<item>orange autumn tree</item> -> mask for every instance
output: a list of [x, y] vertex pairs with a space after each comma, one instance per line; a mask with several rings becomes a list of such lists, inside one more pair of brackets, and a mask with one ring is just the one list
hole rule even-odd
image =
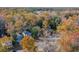
[[70, 36], [71, 42], [72, 51], [79, 51], [79, 32], [74, 32], [76, 33], [72, 33], [71, 38]]
[[20, 43], [24, 51], [35, 51], [35, 43], [33, 38], [28, 36], [24, 36], [24, 38], [22, 39]]
[[[76, 33], [74, 31], [77, 29], [72, 26], [75, 24], [75, 21], [77, 18], [77, 16], [72, 15], [74, 16], [68, 18], [68, 19], [63, 20], [63, 22], [59, 25], [57, 29], [59, 30], [56, 30], [60, 33], [61, 37], [60, 41], [59, 39], [60, 49], [62, 51], [72, 51], [74, 49], [70, 46], [73, 46], [71, 45], [72, 43], [72, 39], [71, 38], [73, 33]], [[76, 26], [77, 25], [75, 25], [75, 26]]]

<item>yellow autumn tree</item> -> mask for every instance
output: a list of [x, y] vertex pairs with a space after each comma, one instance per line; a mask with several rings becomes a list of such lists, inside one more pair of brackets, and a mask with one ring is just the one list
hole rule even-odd
[[1, 51], [5, 52], [6, 50], [6, 52], [10, 50], [9, 49], [13, 47], [12, 44], [13, 39], [14, 38], [5, 36], [2, 38], [0, 38], [0, 51], [3, 52]]
[[20, 29], [21, 29], [23, 24], [22, 20], [16, 20], [16, 21], [14, 26], [16, 31], [20, 31]]

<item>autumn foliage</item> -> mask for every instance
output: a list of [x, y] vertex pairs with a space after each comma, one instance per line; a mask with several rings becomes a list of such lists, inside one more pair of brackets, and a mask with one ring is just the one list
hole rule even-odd
[[20, 43], [24, 51], [34, 51], [35, 49], [35, 44], [34, 39], [28, 36], [25, 36], [21, 41]]
[[[40, 42], [38, 41], [43, 41], [39, 39], [39, 37], [46, 38], [54, 38], [54, 34], [58, 34], [61, 36], [58, 38], [61, 38], [57, 41], [55, 42], [58, 43], [58, 47], [59, 47], [58, 51], [79, 51], [79, 45], [78, 47], [79, 43], [78, 45], [79, 41], [78, 43], [79, 37], [79, 11], [75, 9], [76, 10], [72, 9], [66, 9], [68, 10], [64, 9], [63, 11], [63, 8], [60, 12], [60, 10], [55, 10], [51, 8], [45, 8], [47, 9], [41, 8], [33, 8], [35, 9], [29, 8], [0, 8], [0, 51], [11, 51], [8, 49], [14, 48], [13, 50], [17, 49], [15, 50], [19, 49], [15, 47], [19, 45], [22, 48], [18, 48], [24, 51], [30, 51], [28, 52], [35, 51], [37, 50], [35, 49], [38, 48], [38, 45], [36, 48], [36, 44], [34, 44]], [[28, 34], [24, 32], [28, 32], [32, 34], [28, 35], [26, 35]], [[8, 38], [7, 34], [11, 34], [10, 35]], [[20, 39], [17, 39], [17, 37], [20, 37]], [[12, 43], [12, 45], [9, 45], [9, 43]], [[25, 36], [22, 34], [25, 33]], [[48, 41], [50, 41], [49, 39]]]
[[[58, 31], [60, 32], [61, 36], [61, 38], [59, 42], [61, 46], [61, 50], [64, 51], [73, 51], [73, 46], [76, 46], [73, 44], [78, 42], [74, 42], [77, 40], [79, 40], [79, 39], [75, 39], [79, 37], [79, 32], [78, 34], [79, 30], [78, 26], [79, 28], [79, 26], [76, 25], [77, 16], [72, 15], [74, 16], [70, 17], [68, 18], [70, 19], [66, 19], [60, 24], [62, 25], [58, 26]], [[79, 48], [78, 46], [77, 48]], [[79, 44], [77, 44], [77, 45], [78, 45]]]

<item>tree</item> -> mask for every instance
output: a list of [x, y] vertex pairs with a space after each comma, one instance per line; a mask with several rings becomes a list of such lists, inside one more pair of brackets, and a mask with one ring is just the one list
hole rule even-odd
[[0, 38], [3, 34], [4, 36], [5, 28], [5, 22], [4, 18], [0, 18]]
[[10, 51], [13, 47], [12, 43], [13, 39], [14, 38], [7, 36], [3, 36], [5, 37], [0, 38], [0, 51], [2, 52], [6, 52]]
[[60, 49], [58, 50], [63, 51], [72, 51], [71, 44], [70, 33], [65, 31], [66, 32], [63, 32], [59, 35], [61, 35], [61, 39], [58, 41]]
[[40, 20], [35, 24], [41, 28], [43, 27], [43, 20]]
[[49, 25], [51, 29], [53, 29], [55, 32], [57, 30], [57, 26], [60, 24], [61, 20], [59, 17], [55, 16], [50, 20], [50, 21]]
[[[58, 30], [61, 36], [61, 39], [59, 40], [61, 47], [60, 47], [62, 51], [74, 51], [76, 48], [79, 48], [79, 47], [77, 47], [74, 45], [75, 39], [78, 38], [78, 34], [76, 33], [79, 33], [75, 31], [76, 29], [75, 20], [76, 18], [73, 19], [73, 17], [68, 18], [67, 20], [65, 20], [59, 25], [57, 30]], [[75, 35], [74, 36], [74, 34], [75, 34]], [[78, 49], [77, 49], [77, 50], [78, 50]]]
[[16, 20], [15, 24], [14, 27], [15, 25], [15, 29], [18, 33], [18, 31], [21, 31], [23, 23], [22, 20]]
[[33, 26], [31, 30], [32, 36], [33, 38], [37, 38], [39, 30], [40, 30], [40, 27], [36, 26], [34, 28]]
[[22, 39], [20, 43], [24, 51], [35, 51], [35, 43], [33, 38], [28, 36], [24, 36], [24, 38]]

